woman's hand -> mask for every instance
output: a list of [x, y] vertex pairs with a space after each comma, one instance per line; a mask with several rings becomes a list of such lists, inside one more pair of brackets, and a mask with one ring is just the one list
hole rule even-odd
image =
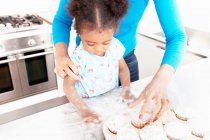
[[161, 66], [159, 70], [156, 74], [152, 80], [146, 87], [140, 95], [134, 102], [130, 104], [130, 107], [133, 107], [140, 103], [140, 102], [144, 100], [144, 103], [141, 109], [140, 113], [140, 117], [142, 117], [148, 110], [149, 104], [151, 104], [153, 100], [155, 104], [153, 108], [152, 108], [150, 120], [151, 122], [156, 120], [163, 115], [164, 112], [167, 111], [170, 105], [167, 94], [171, 78], [174, 72], [174, 69], [170, 66], [166, 64], [165, 64]]
[[56, 59], [56, 65], [54, 71], [57, 74], [62, 78], [63, 78], [67, 75], [75, 80], [79, 80], [78, 74], [78, 70], [76, 66], [74, 64], [69, 57], [70, 56], [63, 56], [61, 57]]
[[63, 78], [67, 75], [75, 80], [79, 80], [79, 79], [78, 75], [79, 73], [77, 68], [71, 60], [69, 56], [68, 57], [67, 49], [67, 45], [63, 43], [57, 43], [55, 47], [55, 58], [56, 62], [54, 72], [60, 76], [62, 78]]

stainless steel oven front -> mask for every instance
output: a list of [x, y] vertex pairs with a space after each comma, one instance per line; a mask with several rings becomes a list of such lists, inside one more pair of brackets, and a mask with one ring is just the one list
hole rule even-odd
[[42, 32], [38, 34], [38, 31], [34, 31], [34, 34], [30, 32], [30, 36], [26, 35], [24, 36], [11, 38], [6, 40], [0, 40], [0, 104], [2, 104], [10, 101], [40, 93], [54, 89], [58, 88], [57, 87], [56, 75], [53, 71], [55, 65], [54, 60], [54, 53], [53, 46], [51, 38], [51, 32]]
[[56, 82], [55, 75], [53, 72], [54, 66], [54, 62], [53, 49], [51, 48], [47, 48], [45, 49], [41, 49], [23, 53], [19, 54], [18, 55], [17, 60], [18, 58], [18, 66], [19, 70], [20, 78], [22, 85], [23, 94], [26, 95], [27, 95], [31, 93], [36, 93], [38, 92], [47, 90], [52, 89], [56, 86]]
[[19, 77], [17, 63], [16, 58], [13, 54], [13, 56], [1, 57], [0, 60], [0, 103], [8, 100], [11, 99], [20, 97], [22, 95], [22, 91], [20, 79]]

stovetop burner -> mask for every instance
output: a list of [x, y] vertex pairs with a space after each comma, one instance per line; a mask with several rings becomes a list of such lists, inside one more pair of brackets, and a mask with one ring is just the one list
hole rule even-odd
[[4, 16], [0, 16], [0, 32], [5, 31], [3, 32], [8, 31], [13, 29], [17, 29], [18, 31], [25, 30], [22, 28], [28, 27], [39, 26], [43, 24], [43, 20], [37, 16], [32, 14], [27, 14], [25, 15], [14, 15]]

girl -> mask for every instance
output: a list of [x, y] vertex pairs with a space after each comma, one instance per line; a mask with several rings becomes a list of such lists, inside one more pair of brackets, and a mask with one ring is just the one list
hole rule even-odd
[[76, 73], [80, 78], [80, 80], [76, 81], [68, 76], [64, 77], [64, 91], [68, 99], [78, 110], [82, 117], [85, 122], [93, 122], [97, 123], [100, 122], [100, 118], [98, 114], [90, 110], [87, 105], [83, 102], [82, 98], [94, 97], [109, 91], [119, 85], [119, 76], [122, 87], [122, 95], [124, 99], [132, 99], [133, 97], [130, 93], [130, 75], [129, 70], [123, 58], [125, 50], [123, 46], [120, 41], [113, 37], [118, 25], [120, 20], [126, 12], [128, 7], [128, 1], [126, 0], [72, 0], [69, 5], [68, 8], [70, 14], [75, 20], [74, 27], [77, 33], [81, 37], [81, 42], [79, 46], [71, 53], [69, 55], [72, 61], [77, 67], [79, 71]]

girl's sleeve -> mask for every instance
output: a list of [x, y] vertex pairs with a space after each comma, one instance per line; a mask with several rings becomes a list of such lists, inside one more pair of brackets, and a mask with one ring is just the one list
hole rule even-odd
[[68, 14], [68, 11], [67, 6], [69, 2], [69, 0], [60, 0], [59, 6], [57, 11], [54, 17], [52, 25], [52, 36], [54, 45], [59, 42], [63, 42], [67, 44], [67, 45], [69, 44], [70, 34], [71, 27], [73, 18]]
[[125, 52], [125, 50], [124, 46], [118, 39], [114, 38], [114, 42], [112, 47], [112, 51], [114, 56], [117, 60], [120, 60], [123, 56]]
[[187, 38], [186, 35], [184, 28], [182, 24], [181, 18], [179, 14], [178, 8], [176, 2], [176, 0], [154, 0], [155, 6], [158, 16], [160, 23], [165, 35], [166, 39], [166, 50], [163, 57], [161, 65], [162, 64], [168, 64], [170, 65], [176, 70], [181, 61], [184, 51], [186, 47]]
[[82, 74], [86, 66], [86, 63], [88, 59], [87, 60], [86, 53], [83, 53], [85, 52], [79, 49], [81, 48], [77, 48], [73, 51], [72, 52], [70, 48], [68, 48], [68, 54], [71, 60], [78, 69], [79, 70], [79, 74]]

